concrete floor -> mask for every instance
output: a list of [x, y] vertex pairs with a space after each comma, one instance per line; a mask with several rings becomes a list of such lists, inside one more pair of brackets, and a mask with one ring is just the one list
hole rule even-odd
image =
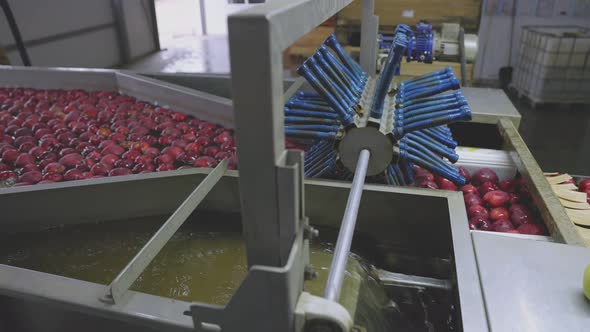
[[522, 120], [519, 131], [538, 163], [544, 171], [557, 171], [580, 175], [590, 175], [590, 105], [540, 105], [533, 109], [524, 102], [512, 96], [511, 100], [522, 116]]

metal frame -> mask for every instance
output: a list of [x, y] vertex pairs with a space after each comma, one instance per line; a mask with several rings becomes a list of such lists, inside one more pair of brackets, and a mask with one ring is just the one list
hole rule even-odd
[[121, 301], [131, 286], [171, 238], [198, 206], [213, 188], [221, 178], [227, 169], [228, 163], [227, 159], [225, 159], [217, 165], [188, 197], [184, 201], [152, 237], [135, 256], [116, 277], [108, 287], [107, 292], [104, 298], [107, 302], [115, 303]]

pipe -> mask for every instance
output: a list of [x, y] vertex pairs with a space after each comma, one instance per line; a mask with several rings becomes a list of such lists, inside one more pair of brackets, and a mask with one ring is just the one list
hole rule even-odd
[[338, 237], [327, 281], [324, 295], [326, 299], [336, 302], [339, 300], [346, 267], [356, 223], [361, 198], [370, 157], [370, 151], [366, 149], [360, 151], [351, 188]]
[[337, 119], [317, 118], [309, 117], [289, 116], [285, 116], [285, 123], [288, 124], [294, 123], [301, 124], [318, 124], [333, 125], [337, 125], [339, 124]]

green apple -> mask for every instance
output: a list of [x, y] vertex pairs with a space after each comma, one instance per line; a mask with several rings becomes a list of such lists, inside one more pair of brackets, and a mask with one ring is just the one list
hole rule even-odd
[[583, 283], [583, 287], [584, 293], [587, 299], [590, 300], [590, 265], [588, 265], [585, 270], [584, 274]]

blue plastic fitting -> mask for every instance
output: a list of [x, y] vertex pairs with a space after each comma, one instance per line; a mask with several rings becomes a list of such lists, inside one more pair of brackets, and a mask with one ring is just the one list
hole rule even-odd
[[321, 45], [319, 48], [319, 51], [327, 61], [343, 75], [358, 89], [363, 86], [363, 82], [362, 78], [358, 76], [354, 73], [331, 53], [325, 45]]
[[452, 150], [438, 142], [426, 139], [417, 135], [410, 133], [403, 137], [407, 140], [408, 144], [412, 146], [417, 146], [414, 144], [419, 144], [426, 147], [431, 150], [440, 155], [448, 159], [452, 163], [457, 163], [459, 156]]
[[458, 121], [463, 121], [471, 119], [471, 113], [468, 107], [464, 106], [449, 114], [435, 117], [424, 120], [421, 120], [407, 124], [403, 128], [404, 132], [409, 132], [422, 129], [433, 127]]
[[310, 124], [312, 125], [307, 124], [301, 125], [294, 124], [290, 124], [285, 126], [285, 129], [304, 130], [314, 130], [326, 132], [336, 132], [340, 130], [340, 127], [335, 125], [318, 125]]
[[463, 112], [462, 108], [460, 107], [465, 107], [463, 106], [459, 106], [460, 108], [456, 108], [448, 109], [443, 110], [434, 112], [426, 113], [414, 116], [407, 118], [404, 117], [403, 121], [405, 126], [418, 121], [422, 121], [427, 120], [430, 118], [435, 118], [443, 116], [447, 116]]
[[314, 89], [326, 99], [339, 114], [341, 122], [346, 126], [350, 125], [354, 120], [352, 115], [345, 109], [343, 109], [335, 98], [321, 83], [311, 72], [308, 67], [304, 63], [299, 67], [297, 71], [299, 75], [303, 76]]
[[463, 186], [466, 182], [464, 178], [458, 174], [451, 173], [444, 169], [442, 169], [418, 157], [411, 155], [407, 152], [403, 152], [404, 154], [404, 158], [406, 158], [410, 161], [434, 173], [451, 181], [459, 186]]
[[340, 101], [344, 109], [348, 110], [349, 107], [355, 104], [354, 100], [348, 98], [342, 89], [322, 70], [314, 59], [311, 57], [304, 61], [307, 65], [324, 86], [335, 96], [338, 101]]
[[349, 99], [353, 100], [355, 104], [359, 102], [359, 96], [357, 92], [352, 90], [351, 89], [350, 85], [343, 81], [340, 77], [334, 70], [327, 62], [320, 53], [315, 53], [313, 57], [319, 65], [328, 75], [343, 91]]
[[286, 116], [285, 115], [284, 120], [286, 124], [318, 124], [333, 125], [337, 125], [339, 124], [338, 120], [334, 119], [318, 118], [308, 117], [290, 116]]
[[437, 105], [421, 108], [408, 111], [399, 110], [395, 112], [396, 119], [413, 119], [420, 116], [431, 114], [442, 111], [457, 108], [468, 104], [464, 99], [460, 101], [455, 101], [446, 103], [442, 103]]
[[434, 96], [414, 99], [414, 100], [400, 102], [396, 104], [396, 108], [400, 109], [402, 108], [407, 109], [418, 108], [430, 105], [432, 103], [438, 102], [446, 99], [450, 100], [458, 98], [463, 96], [459, 89], [459, 91], [455, 91], [447, 94], [441, 94]]
[[362, 69], [342, 47], [333, 34], [330, 34], [324, 42], [324, 44], [330, 47], [336, 54], [344, 64], [348, 66], [349, 69], [361, 77], [366, 75]]
[[433, 139], [445, 145], [450, 148], [454, 148], [453, 149], [457, 147], [457, 142], [451, 139], [447, 138], [447, 135], [442, 135], [438, 133], [431, 130], [433, 128], [427, 128], [429, 129], [424, 129], [420, 131], [416, 131], [415, 133], [423, 133]]
[[422, 75], [405, 81], [406, 82], [416, 82], [433, 77], [433, 76], [442, 75], [450, 73], [453, 73], [452, 68], [449, 66], [437, 71], [428, 73]]
[[323, 118], [337, 119], [339, 118], [338, 114], [334, 112], [330, 112], [312, 111], [311, 110], [299, 109], [285, 108], [285, 115], [288, 116], [305, 116]]
[[322, 97], [318, 94], [314, 92], [297, 91], [295, 95], [300, 97], [307, 98], [320, 98]]
[[459, 81], [455, 78], [451, 78], [446, 82], [435, 87], [427, 89], [420, 90], [412, 92], [407, 95], [405, 95], [402, 93], [398, 95], [401, 100], [409, 100], [424, 97], [431, 96], [439, 93], [445, 91], [452, 89], [454, 90], [459, 89], [460, 85]]
[[289, 100], [286, 105], [288, 108], [299, 109], [304, 109], [313, 111], [330, 112], [337, 112], [330, 106], [324, 106], [316, 104], [298, 101], [299, 100]]
[[303, 138], [310, 139], [331, 139], [331, 140], [335, 139], [337, 135], [336, 132], [328, 132], [312, 131], [292, 129], [285, 129], [285, 135], [291, 137]]
[[370, 117], [376, 119], [381, 119], [385, 100], [395, 73], [400, 64], [406, 49], [408, 41], [406, 35], [402, 33], [397, 33], [391, 48], [382, 72], [378, 81], [372, 103]]

